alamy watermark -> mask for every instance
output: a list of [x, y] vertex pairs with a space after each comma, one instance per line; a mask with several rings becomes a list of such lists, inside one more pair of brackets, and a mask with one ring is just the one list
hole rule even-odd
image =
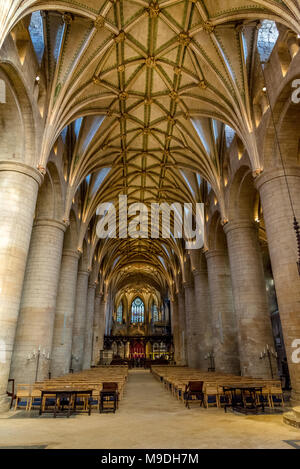
[[128, 205], [128, 200], [126, 195], [119, 195], [119, 201], [118, 208], [111, 202], [100, 204], [97, 208], [96, 214], [100, 217], [96, 229], [97, 236], [101, 239], [114, 238], [124, 239], [128, 238], [137, 239], [157, 239], [161, 238], [166, 239], [184, 239], [186, 249], [189, 250], [201, 249], [204, 245], [204, 204], [200, 203], [186, 203], [182, 204], [178, 203], [169, 204], [165, 202], [161, 203], [152, 203], [150, 207], [142, 203], [135, 203]]
[[292, 102], [295, 104], [299, 104], [300, 102], [300, 77], [299, 79], [295, 79], [292, 83], [292, 88], [296, 90], [292, 93]]
[[300, 364], [300, 339], [295, 339], [292, 343], [292, 348], [295, 349], [293, 353], [292, 354], [292, 363], [296, 364]]

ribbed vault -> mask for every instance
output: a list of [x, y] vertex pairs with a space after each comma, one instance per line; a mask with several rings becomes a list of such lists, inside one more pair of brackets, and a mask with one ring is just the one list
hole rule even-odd
[[211, 186], [223, 211], [224, 178], [221, 156], [224, 143], [224, 124], [229, 125], [238, 135], [249, 155], [253, 171], [261, 169], [260, 156], [256, 146], [251, 85], [254, 66], [258, 59], [256, 48], [258, 29], [261, 20], [268, 18], [299, 32], [299, 3], [294, 1], [208, 0], [162, 0], [158, 2], [139, 0], [116, 0], [46, 1], [15, 1], [2, 4], [1, 27], [4, 34], [13, 28], [14, 37], [24, 35], [23, 25], [16, 23], [33, 11], [42, 10], [45, 50], [43, 66], [48, 89], [44, 131], [41, 140], [39, 164], [46, 167], [49, 154], [67, 126], [68, 152], [65, 177], [68, 184], [65, 216], [67, 220], [75, 199], [81, 203], [81, 218], [80, 247], [87, 236], [93, 248], [91, 258], [99, 264], [103, 286], [106, 281], [116, 289], [124, 287], [126, 280], [142, 278], [161, 291], [176, 288], [174, 281], [183, 262], [184, 249], [178, 240], [97, 240], [95, 230], [97, 205], [101, 202], [115, 202], [120, 194], [128, 195], [128, 203], [143, 202], [149, 206], [152, 202], [204, 202]]

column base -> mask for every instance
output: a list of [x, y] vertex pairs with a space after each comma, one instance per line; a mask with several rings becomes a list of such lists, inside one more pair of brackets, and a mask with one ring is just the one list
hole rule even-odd
[[300, 392], [292, 390], [291, 394], [291, 398], [290, 402], [292, 406], [298, 406], [299, 409], [300, 403]]
[[290, 412], [286, 412], [288, 413], [284, 414], [283, 419], [284, 423], [300, 430], [300, 407], [296, 407]]
[[6, 412], [10, 410], [10, 408], [11, 398], [6, 394], [4, 395], [0, 395], [0, 413], [2, 412]]

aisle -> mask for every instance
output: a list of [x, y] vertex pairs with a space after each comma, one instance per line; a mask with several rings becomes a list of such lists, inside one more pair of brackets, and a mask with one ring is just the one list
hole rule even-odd
[[216, 448], [292, 448], [285, 440], [300, 440], [299, 431], [282, 424], [282, 415], [248, 416], [236, 415], [229, 413], [225, 414], [224, 410], [211, 408], [207, 410], [199, 407], [188, 410], [155, 380], [149, 371], [139, 370], [131, 370], [129, 374], [125, 395], [116, 414], [102, 414], [94, 413], [90, 416], [80, 415], [69, 418], [18, 418], [17, 413], [11, 412], [0, 418], [0, 448], [6, 446], [35, 446], [44, 445], [48, 448], [71, 448], [103, 449], [128, 448], [134, 449], [145, 448], [169, 449]]
[[129, 371], [129, 376], [128, 383], [126, 387], [126, 397], [122, 403], [122, 412], [136, 413], [141, 417], [152, 420], [157, 418], [156, 411], [159, 415], [168, 413], [173, 414], [175, 410], [182, 411], [182, 405], [175, 399], [170, 396], [152, 375], [148, 370], [137, 369]]

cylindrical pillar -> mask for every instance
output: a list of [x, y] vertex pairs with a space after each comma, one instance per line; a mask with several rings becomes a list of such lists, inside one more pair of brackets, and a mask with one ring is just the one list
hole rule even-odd
[[213, 349], [214, 354], [216, 371], [225, 373], [240, 374], [240, 365], [238, 352], [237, 331], [235, 315], [234, 311], [229, 261], [226, 252], [219, 250], [206, 251], [210, 296], [212, 313]]
[[[10, 376], [18, 383], [32, 383], [38, 380], [48, 379], [52, 346], [56, 304], [64, 234], [66, 228], [65, 224], [56, 220], [44, 219], [38, 219], [35, 223], [33, 228], [24, 282], [18, 322], [15, 339]], [[34, 354], [40, 349], [40, 354]]]
[[130, 357], [130, 342], [126, 342], [125, 347], [125, 355], [126, 359], [129, 359]]
[[93, 365], [97, 365], [99, 361], [100, 357], [99, 340], [100, 318], [100, 308], [102, 295], [98, 294], [95, 295], [94, 312], [93, 334], [93, 344], [92, 359], [92, 363]]
[[195, 313], [191, 323], [191, 340], [193, 344], [192, 347], [192, 366], [203, 370], [207, 369], [208, 365], [205, 359], [206, 355], [212, 351], [212, 335], [211, 312], [211, 305], [210, 300], [207, 270], [193, 270], [194, 280], [195, 302]]
[[297, 249], [296, 238], [293, 226], [293, 216], [287, 186], [287, 181], [298, 222], [300, 218], [300, 167], [286, 167], [286, 176], [281, 168], [263, 172], [256, 180], [256, 186], [259, 191], [262, 203], [271, 262], [284, 338], [292, 386], [292, 400], [300, 403], [300, 365], [298, 361], [299, 354], [294, 353], [299, 349], [300, 329], [300, 280], [297, 265]]
[[[187, 355], [187, 362], [188, 366], [192, 367], [194, 362], [194, 352], [193, 354], [194, 341], [192, 339], [193, 329], [192, 331], [193, 321], [196, 315], [195, 310], [195, 303], [194, 290], [194, 286], [192, 281], [188, 282], [187, 281], [183, 283], [185, 295], [186, 329], [186, 341], [187, 347], [186, 345]], [[194, 339], [194, 335], [193, 338]]]
[[80, 270], [78, 273], [77, 282], [76, 300], [75, 307], [75, 313], [73, 326], [72, 349], [72, 356], [71, 367], [74, 371], [78, 371], [82, 370], [83, 362], [84, 345], [85, 335], [86, 320], [87, 302], [88, 282], [89, 278], [89, 272]]
[[83, 369], [89, 369], [91, 366], [92, 355], [93, 335], [94, 312], [96, 284], [90, 285], [88, 289], [87, 300], [86, 329], [85, 330], [84, 350], [83, 359]]
[[177, 364], [182, 366], [187, 365], [187, 361], [186, 340], [187, 336], [186, 325], [186, 319], [185, 304], [184, 291], [182, 291], [178, 293], [178, 315], [179, 319], [180, 335], [180, 360]]
[[6, 393], [18, 316], [25, 270], [31, 236], [34, 214], [39, 186], [42, 182], [42, 175], [36, 170], [24, 164], [0, 161], [0, 195], [1, 207], [0, 230], [0, 411], [8, 410], [10, 403]]
[[174, 347], [174, 359], [177, 364], [180, 363], [181, 356], [180, 343], [180, 327], [179, 320], [178, 303], [177, 298], [171, 298], [170, 305], [171, 303], [171, 317], [172, 331]]
[[105, 317], [106, 313], [106, 309], [107, 303], [104, 296], [103, 295], [100, 305], [100, 309], [99, 328], [99, 336], [98, 334], [99, 340], [99, 350], [103, 350], [104, 345], [105, 325], [106, 319]]
[[224, 228], [227, 237], [227, 241], [231, 272], [234, 303], [237, 321], [240, 365], [242, 375], [256, 377], [269, 378], [278, 376], [276, 359], [271, 357], [271, 368], [269, 362], [260, 359], [261, 352], [263, 352], [267, 345], [275, 349], [267, 297], [262, 258], [259, 243], [257, 225], [250, 221], [241, 221], [227, 223]]
[[52, 377], [57, 377], [68, 373], [71, 366], [72, 342], [72, 334], [75, 311], [76, 295], [76, 290], [77, 282], [79, 253], [68, 249], [63, 251], [58, 291], [56, 309], [53, 341], [51, 359], [51, 369]]

